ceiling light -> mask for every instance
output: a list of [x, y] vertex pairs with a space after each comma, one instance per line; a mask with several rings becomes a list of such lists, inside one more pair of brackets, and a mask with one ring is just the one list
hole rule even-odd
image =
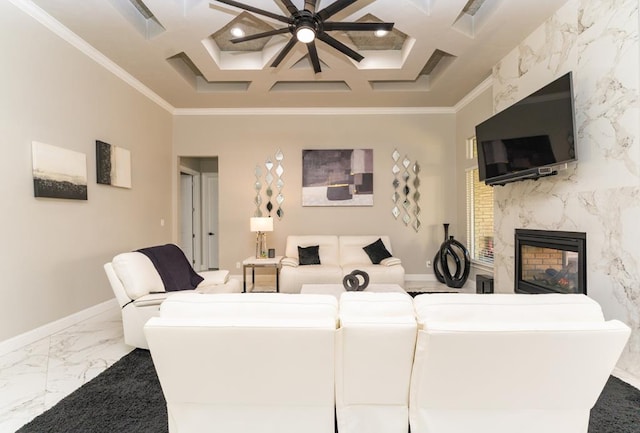
[[383, 37], [387, 35], [388, 33], [388, 31], [383, 29], [378, 29], [380, 30], [375, 30], [374, 34], [375, 34], [376, 37]]
[[316, 35], [314, 29], [310, 27], [306, 26], [300, 26], [296, 31], [296, 37], [299, 41], [304, 43], [308, 43], [312, 42], [315, 38]]
[[232, 27], [230, 30], [231, 35], [237, 38], [245, 36], [245, 32], [239, 27]]

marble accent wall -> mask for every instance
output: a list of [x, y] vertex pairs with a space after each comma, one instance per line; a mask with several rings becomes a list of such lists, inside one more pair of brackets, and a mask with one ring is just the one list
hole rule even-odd
[[633, 328], [632, 336], [618, 366], [636, 377], [640, 377], [640, 120], [639, 104], [640, 72], [639, 17], [637, 0], [572, 0], [563, 7], [494, 67], [493, 105], [496, 113], [568, 71], [573, 71], [577, 135], [577, 163], [555, 176], [534, 181], [528, 180], [495, 188], [495, 283], [497, 291], [512, 292], [514, 285], [514, 232], [516, 228], [578, 231], [587, 233], [588, 294], [602, 304], [606, 318], [622, 320]]

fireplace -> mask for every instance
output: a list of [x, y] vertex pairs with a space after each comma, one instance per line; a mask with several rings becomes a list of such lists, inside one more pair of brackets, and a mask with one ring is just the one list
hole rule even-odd
[[515, 292], [532, 294], [547, 293], [587, 293], [586, 276], [586, 233], [575, 232], [516, 229], [515, 238]]

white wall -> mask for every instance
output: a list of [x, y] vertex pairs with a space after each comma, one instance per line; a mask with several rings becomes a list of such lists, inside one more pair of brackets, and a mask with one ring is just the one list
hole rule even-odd
[[[98, 304], [114, 297], [101, 266], [116, 253], [171, 240], [170, 175], [171, 115], [8, 2], [0, 2], [0, 48], [3, 58], [0, 74], [0, 131], [3, 151], [0, 160], [0, 192], [3, 204], [0, 220], [2, 231], [0, 257], [0, 341]], [[31, 144], [34, 140], [85, 153], [88, 167], [88, 201], [34, 198], [32, 177]], [[95, 147], [96, 138], [129, 149], [132, 157], [132, 190], [96, 184]], [[166, 226], [160, 227], [160, 218], [165, 218]]]
[[573, 72], [576, 113], [578, 164], [557, 176], [536, 181], [529, 180], [495, 188], [495, 265], [497, 290], [505, 292], [514, 291], [514, 229], [519, 228], [577, 231], [587, 232], [588, 294], [602, 305], [607, 318], [617, 318], [631, 326], [634, 332], [618, 366], [640, 378], [640, 238], [640, 165], [639, 78], [638, 0], [610, 2], [594, 0], [573, 0], [568, 3], [494, 67], [494, 106], [497, 112], [570, 70]]
[[[234, 115], [174, 116], [174, 162], [181, 156], [217, 156], [219, 164], [220, 208], [220, 267], [236, 273], [235, 264], [254, 253], [255, 237], [249, 230], [249, 219], [255, 212], [254, 168], [281, 149], [284, 154], [284, 219], [275, 221], [274, 232], [268, 235], [269, 247], [275, 247], [279, 254], [283, 254], [286, 236], [290, 234], [387, 234], [391, 236], [394, 254], [402, 259], [408, 274], [424, 274], [433, 272], [425, 267], [425, 261], [432, 258], [442, 239], [442, 222], [456, 223], [455, 188], [455, 114], [449, 114], [319, 115]], [[374, 207], [301, 207], [302, 149], [369, 148], [374, 149]], [[395, 148], [413, 161], [417, 159], [422, 167], [420, 193], [422, 227], [418, 233], [392, 217], [392, 153]], [[174, 194], [177, 198], [177, 167], [174, 171]]]

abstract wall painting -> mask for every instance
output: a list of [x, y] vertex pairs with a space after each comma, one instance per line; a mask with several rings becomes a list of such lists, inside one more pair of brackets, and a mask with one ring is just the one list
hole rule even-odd
[[373, 206], [373, 149], [340, 149], [338, 150], [303, 150], [303, 161], [302, 168], [303, 172], [302, 201], [302, 206]]
[[39, 142], [32, 141], [32, 160], [35, 197], [42, 197], [83, 200], [87, 200], [87, 176], [86, 155], [82, 153]]
[[130, 151], [121, 147], [115, 146], [108, 143], [96, 140], [96, 149], [97, 183], [102, 184], [125, 188], [131, 188], [131, 162]]

